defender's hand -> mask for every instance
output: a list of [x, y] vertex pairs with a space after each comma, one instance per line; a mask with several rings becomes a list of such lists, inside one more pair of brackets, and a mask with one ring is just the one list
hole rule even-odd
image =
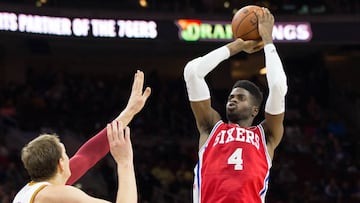
[[127, 127], [123, 126], [122, 122], [119, 122], [115, 120], [110, 124], [107, 125], [107, 135], [109, 143], [110, 149], [111, 154], [116, 162], [116, 163], [126, 165], [130, 165], [133, 163], [133, 153], [132, 146], [130, 138], [130, 131], [129, 127]]
[[135, 74], [134, 77], [134, 81], [132, 87], [131, 95], [130, 95], [126, 109], [134, 113], [134, 116], [136, 114], [144, 107], [145, 103], [150, 95], [151, 93], [151, 88], [146, 86], [145, 91], [143, 91], [144, 79], [144, 74], [143, 72], [138, 70]]

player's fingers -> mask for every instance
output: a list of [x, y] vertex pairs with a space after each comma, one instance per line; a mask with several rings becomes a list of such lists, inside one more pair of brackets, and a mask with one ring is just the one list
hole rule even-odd
[[269, 17], [270, 12], [269, 9], [268, 9], [264, 7], [262, 7], [262, 8], [264, 19], [268, 19]]
[[144, 99], [147, 100], [148, 96], [149, 97], [151, 93], [151, 88], [150, 87], [146, 87], [146, 88], [143, 94]]
[[134, 90], [136, 86], [137, 76], [137, 71], [134, 75], [134, 79], [132, 87], [132, 90]]
[[270, 12], [270, 21], [274, 22], [274, 17]]
[[127, 126], [126, 125], [124, 132], [125, 130], [125, 134], [124, 137], [125, 141], [131, 143], [130, 134], [130, 128]]
[[136, 90], [141, 91], [143, 87], [144, 79], [144, 73], [142, 71], [138, 70], [137, 73], [137, 78], [138, 76], [136, 86]]
[[262, 7], [263, 13], [267, 15], [270, 13], [269, 9], [265, 7]]
[[264, 47], [264, 43], [261, 39], [259, 42], [258, 40], [256, 46], [254, 46], [253, 50], [256, 51], [258, 51]]
[[106, 128], [107, 126], [107, 133], [108, 141], [111, 142], [114, 140], [113, 135], [112, 128], [111, 124], [107, 124]]
[[112, 123], [113, 140], [116, 141], [120, 140], [119, 139], [119, 138], [118, 131], [119, 133], [118, 128], [118, 121], [116, 120], [115, 119]]
[[138, 70], [134, 75], [134, 80], [132, 86], [132, 90], [135, 90], [138, 85], [137, 86], [138, 81], [137, 83], [138, 79]]
[[256, 15], [259, 21], [263, 18], [264, 12], [265, 11], [259, 9], [255, 11], [255, 15]]
[[125, 127], [123, 123], [121, 122], [119, 122], [118, 125], [118, 131], [119, 139], [122, 143], [124, 140], [124, 129]]

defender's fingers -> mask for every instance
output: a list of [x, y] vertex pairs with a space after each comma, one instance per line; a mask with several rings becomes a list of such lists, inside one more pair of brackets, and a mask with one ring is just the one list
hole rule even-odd
[[118, 141], [119, 140], [118, 129], [118, 121], [116, 120], [115, 119], [112, 123], [112, 127], [113, 137], [114, 141]]
[[107, 133], [108, 141], [111, 142], [114, 140], [113, 135], [112, 127], [111, 124], [107, 124], [106, 129], [107, 127]]
[[130, 142], [131, 144], [130, 133], [130, 129], [127, 125], [123, 131], [125, 131], [125, 135], [124, 136], [125, 141]]
[[118, 138], [122, 143], [124, 140], [124, 126], [122, 122], [120, 120], [118, 123], [117, 130], [118, 134]]
[[144, 90], [143, 96], [145, 99], [145, 100], [150, 96], [151, 92], [151, 88], [150, 87], [146, 87], [145, 92]]
[[134, 75], [133, 79], [132, 90], [134, 90], [136, 86], [137, 80], [137, 71]]
[[144, 73], [142, 71], [138, 70], [137, 71], [137, 75], [136, 82], [134, 84], [135, 89], [139, 91], [142, 90], [144, 81]]

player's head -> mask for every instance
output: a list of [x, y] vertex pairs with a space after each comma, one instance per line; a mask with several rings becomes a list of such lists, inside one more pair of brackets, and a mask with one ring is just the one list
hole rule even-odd
[[263, 99], [262, 91], [261, 93], [260, 88], [250, 81], [246, 80], [238, 80], [234, 85], [230, 94], [229, 95], [228, 100], [226, 106], [226, 112], [228, 120], [233, 123], [239, 123], [239, 121], [251, 119], [252, 121], [258, 113]]
[[30, 142], [22, 149], [21, 158], [24, 165], [29, 175], [33, 181], [44, 181], [49, 179], [55, 176], [58, 172], [65, 176], [64, 177], [66, 180], [70, 175], [69, 163], [69, 159], [66, 153], [64, 145], [60, 141], [57, 135], [51, 134], [42, 134]]

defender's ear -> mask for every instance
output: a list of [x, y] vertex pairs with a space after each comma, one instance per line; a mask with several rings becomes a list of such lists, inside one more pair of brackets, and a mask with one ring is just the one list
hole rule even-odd
[[65, 171], [65, 161], [64, 163], [65, 160], [61, 157], [58, 162], [58, 169], [61, 174], [63, 171]]

